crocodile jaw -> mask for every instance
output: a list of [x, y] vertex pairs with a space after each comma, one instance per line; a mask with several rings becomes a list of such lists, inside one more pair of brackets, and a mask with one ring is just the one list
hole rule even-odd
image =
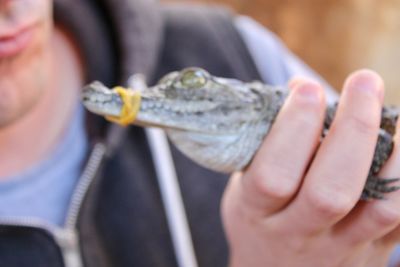
[[84, 105], [88, 110], [96, 114], [103, 116], [120, 116], [123, 105], [123, 103], [119, 95], [103, 85], [102, 83], [96, 81], [84, 87], [81, 98]]

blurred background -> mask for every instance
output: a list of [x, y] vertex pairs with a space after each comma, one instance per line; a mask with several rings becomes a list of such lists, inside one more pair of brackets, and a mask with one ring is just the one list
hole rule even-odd
[[228, 5], [238, 13], [248, 15], [252, 17], [280, 36], [287, 46], [328, 81], [334, 88], [340, 89], [347, 74], [356, 69], [368, 67], [375, 70], [383, 76], [386, 86], [386, 103], [400, 105], [400, 0], [165, 0], [163, 1], [200, 2]]

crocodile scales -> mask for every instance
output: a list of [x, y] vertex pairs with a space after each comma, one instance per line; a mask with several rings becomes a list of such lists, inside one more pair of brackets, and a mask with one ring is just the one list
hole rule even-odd
[[[270, 86], [257, 81], [249, 83], [245, 83], [238, 80], [212, 76], [206, 71], [200, 68], [187, 68], [182, 70], [169, 73], [154, 86], [146, 87], [143, 76], [135, 76], [135, 82], [140, 85], [140, 90], [111, 90], [99, 82], [94, 82], [85, 87], [82, 94], [82, 100], [88, 110], [118, 122], [127, 105], [137, 105], [136, 110], [129, 120], [121, 123], [126, 124], [130, 123], [142, 126], [154, 126], [163, 128], [173, 143], [187, 156], [204, 167], [221, 172], [229, 173], [243, 169], [248, 165], [267, 134], [287, 96], [287, 90], [279, 87]], [[383, 199], [385, 193], [396, 191], [400, 188], [393, 184], [400, 179], [383, 179], [376, 177], [379, 171], [390, 155], [393, 149], [393, 137], [399, 109], [386, 107], [382, 110], [382, 116], [377, 145], [366, 183], [361, 198], [366, 199]], [[323, 136], [328, 131], [336, 110], [336, 104], [328, 106], [325, 118]], [[136, 96], [136, 98], [123, 98], [127, 94]]]

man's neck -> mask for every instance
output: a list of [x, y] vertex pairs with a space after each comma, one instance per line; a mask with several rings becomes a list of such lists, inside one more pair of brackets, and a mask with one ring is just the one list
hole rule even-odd
[[56, 30], [53, 37], [53, 45], [54, 51], [52, 60], [51, 73], [53, 73], [53, 77], [48, 77], [51, 81], [46, 91], [35, 107], [26, 115], [16, 122], [5, 129], [0, 130], [0, 180], [20, 173], [28, 169], [43, 160], [54, 148], [62, 137], [75, 108], [77, 104], [78, 94], [83, 82], [83, 68], [76, 49], [71, 41], [65, 34], [58, 30]]

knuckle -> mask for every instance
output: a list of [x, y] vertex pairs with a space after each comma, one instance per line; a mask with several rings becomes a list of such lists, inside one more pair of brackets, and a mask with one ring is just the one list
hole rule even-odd
[[[310, 116], [310, 114], [300, 114], [303, 116], [299, 117], [293, 119], [297, 119], [297, 122], [300, 126], [296, 129], [300, 129], [304, 134], [304, 139], [307, 138], [311, 139], [310, 136], [314, 137], [316, 134], [319, 138], [320, 137], [321, 129], [323, 125], [322, 115], [325, 113], [321, 112], [320, 114], [315, 113], [314, 116]], [[302, 140], [305, 141], [307, 140]]]
[[289, 178], [290, 173], [286, 169], [278, 167], [265, 171], [261, 169], [251, 174], [251, 179], [254, 185], [256, 192], [262, 197], [276, 199], [285, 199], [290, 197], [295, 193], [296, 187], [293, 182], [294, 179]]
[[333, 219], [342, 216], [346, 215], [352, 209], [354, 204], [352, 198], [348, 194], [341, 192], [326, 192], [319, 190], [314, 190], [308, 193], [308, 198], [309, 204], [314, 211], [322, 217], [329, 219]]
[[371, 209], [370, 214], [371, 220], [372, 220], [378, 225], [383, 227], [398, 224], [400, 221], [400, 210], [393, 207], [394, 206], [388, 205], [376, 205]]
[[354, 129], [358, 132], [362, 134], [369, 135], [377, 135], [378, 131], [378, 120], [373, 118], [373, 116], [368, 117], [370, 118], [365, 117], [355, 114], [353, 114], [347, 118], [348, 123], [348, 127], [349, 126]]

